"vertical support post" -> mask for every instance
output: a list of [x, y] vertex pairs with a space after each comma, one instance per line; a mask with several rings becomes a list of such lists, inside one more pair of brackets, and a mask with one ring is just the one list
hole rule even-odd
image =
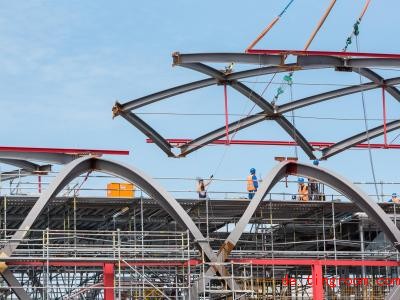
[[382, 86], [382, 103], [383, 115], [383, 119], [384, 125], [383, 123], [384, 135], [384, 147], [387, 148], [387, 129], [386, 125], [387, 121], [386, 120], [386, 101], [385, 92], [385, 88], [386, 87]]
[[104, 263], [103, 266], [103, 275], [104, 295], [104, 300], [114, 300], [114, 264], [112, 263]]
[[324, 299], [323, 294], [323, 284], [322, 269], [322, 265], [318, 262], [316, 262], [311, 266], [312, 270], [312, 286], [313, 296], [313, 300], [322, 300]]
[[42, 175], [38, 175], [38, 192], [40, 195], [42, 191], [41, 176]]
[[[363, 261], [364, 259], [365, 246], [364, 243], [364, 233], [363, 222], [364, 222], [362, 218], [360, 218], [359, 221], [359, 231], [360, 241], [360, 245], [361, 257]], [[362, 272], [362, 278], [366, 278], [366, 268], [364, 264], [361, 268]], [[366, 292], [366, 288], [363, 284], [362, 286], [362, 291], [364, 300], [365, 299], [367, 298]]]
[[229, 127], [228, 110], [228, 104], [227, 87], [225, 82], [224, 84], [224, 100], [225, 118], [225, 127], [226, 139], [226, 143], [228, 146], [230, 142], [229, 139]]

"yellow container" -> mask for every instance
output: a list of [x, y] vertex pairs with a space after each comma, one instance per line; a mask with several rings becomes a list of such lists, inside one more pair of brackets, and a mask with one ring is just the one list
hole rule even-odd
[[134, 198], [135, 194], [135, 188], [134, 184], [130, 183], [110, 183], [108, 184], [107, 185], [107, 197], [112, 198]]

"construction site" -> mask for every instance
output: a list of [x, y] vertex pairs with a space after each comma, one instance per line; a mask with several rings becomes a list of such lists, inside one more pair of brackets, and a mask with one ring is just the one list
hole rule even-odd
[[[169, 60], [184, 82], [158, 90], [158, 82], [152, 83], [153, 93], [143, 94], [133, 99], [109, 102], [114, 126], [134, 135], [134, 150], [119, 150], [121, 138], [93, 133], [91, 126], [82, 126], [87, 144], [95, 138], [106, 146], [98, 149], [13, 146], [0, 146], [0, 299], [105, 299], [155, 299], [244, 299], [321, 300], [357, 299], [400, 300], [400, 193], [398, 171], [400, 79], [400, 54], [384, 52], [362, 52], [358, 38], [364, 17], [368, 15], [372, 0], [359, 1], [354, 23], [342, 49], [333, 51], [309, 50], [336, 5], [337, 0], [325, 1], [322, 15], [315, 18], [316, 23], [304, 47], [298, 50], [275, 50], [261, 45], [270, 32], [292, 8], [293, 0], [285, 3], [279, 12], [243, 52], [173, 52]], [[216, 92], [219, 110], [204, 99], [205, 108], [172, 101], [208, 98], [209, 94], [196, 94], [208, 89]], [[186, 122], [158, 121], [161, 117], [186, 118]], [[251, 160], [253, 153], [262, 153], [270, 148], [261, 159]], [[138, 148], [143, 148], [142, 157], [131, 162]], [[244, 110], [235, 103], [238, 99], [248, 101]], [[378, 171], [392, 169], [389, 177], [380, 176]], [[238, 165], [247, 167], [238, 177], [235, 169]], [[207, 117], [219, 118], [216, 124], [203, 121]], [[254, 127], [256, 137], [245, 134]], [[192, 130], [200, 135], [181, 136]], [[356, 111], [361, 117], [348, 117]], [[192, 165], [183, 165], [187, 159]]]

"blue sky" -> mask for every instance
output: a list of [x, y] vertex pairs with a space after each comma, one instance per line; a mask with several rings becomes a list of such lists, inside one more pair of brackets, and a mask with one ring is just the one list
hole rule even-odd
[[[274, 164], [273, 156], [293, 156], [293, 148], [249, 146], [209, 146], [182, 159], [167, 158], [155, 145], [145, 143], [145, 136], [121, 118], [111, 119], [111, 108], [115, 101], [125, 102], [157, 91], [204, 77], [192, 71], [172, 66], [171, 52], [178, 51], [182, 53], [205, 52], [241, 52], [282, 9], [288, 1], [204, 1], [9, 1], [0, 8], [0, 52], [1, 108], [0, 115], [3, 125], [0, 130], [3, 145], [28, 146], [126, 149], [131, 151], [131, 156], [118, 158], [138, 167], [155, 177], [206, 177], [213, 173], [220, 178], [245, 178], [250, 167], [257, 167], [257, 174], [265, 175]], [[363, 130], [361, 96], [357, 94], [296, 111], [296, 124], [310, 141], [337, 141]], [[329, 5], [329, 0], [297, 0], [258, 47], [268, 49], [301, 49], [324, 10]], [[360, 27], [360, 49], [364, 52], [399, 52], [399, 41], [397, 37], [399, 2], [392, 0], [373, 1]], [[360, 0], [339, 0], [311, 46], [311, 50], [341, 50], [364, 3]], [[143, 108], [139, 112], [223, 113], [223, 93], [221, 87], [210, 87]], [[167, 116], [155, 115], [140, 115], [167, 138], [192, 138], [224, 124], [224, 116]], [[330, 159], [322, 165], [334, 170], [354, 181], [372, 181], [367, 150], [351, 150]], [[373, 151], [377, 180], [399, 182], [399, 150]], [[317, 83], [358, 84], [359, 76], [330, 71], [297, 72], [294, 76], [294, 83]], [[273, 122], [265, 122], [237, 134], [238, 138], [289, 140], [288, 136]], [[382, 119], [380, 91], [365, 93], [368, 118]], [[253, 104], [229, 89], [229, 109], [231, 113], [247, 114]], [[335, 88], [331, 86], [312, 86], [294, 85], [293, 92], [294, 99]], [[388, 119], [398, 119], [400, 114], [399, 103], [387, 95]], [[193, 189], [190, 181], [162, 181], [170, 189]], [[245, 83], [261, 93], [270, 77], [265, 76]], [[355, 118], [360, 120], [342, 121], [309, 119], [310, 116], [324, 118]], [[212, 188], [216, 190], [242, 188], [216, 182]], [[278, 85], [272, 85], [264, 95], [271, 100]], [[399, 71], [386, 71], [382, 73], [391, 77], [398, 76]], [[282, 104], [290, 100], [286, 91], [280, 100]], [[400, 193], [400, 186], [389, 187], [385, 192], [390, 193], [395, 189]], [[369, 121], [370, 128], [382, 123], [378, 121]], [[389, 135], [389, 141], [400, 133], [395, 131]], [[300, 160], [308, 161], [300, 149]], [[278, 74], [274, 81], [279, 82], [284, 74]], [[349, 50], [355, 51], [354, 43]]]

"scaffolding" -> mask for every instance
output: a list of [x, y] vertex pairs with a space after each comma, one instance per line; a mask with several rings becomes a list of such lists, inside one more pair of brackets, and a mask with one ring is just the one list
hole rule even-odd
[[[320, 188], [325, 197], [310, 197], [309, 202], [300, 202], [289, 192], [281, 192], [287, 185], [296, 191], [296, 181], [289, 179], [277, 181], [277, 188], [265, 194], [241, 233], [234, 247], [227, 250], [227, 242], [253, 200], [240, 198], [238, 191], [226, 191], [223, 196], [210, 199], [194, 199], [195, 191], [191, 190], [192, 197], [176, 198], [176, 202], [189, 217], [201, 234], [195, 237], [188, 227], [170, 214], [160, 201], [139, 186], [133, 198], [107, 198], [103, 182], [110, 180], [109, 176], [91, 172], [85, 173], [59, 191], [57, 195], [49, 198], [47, 205], [28, 230], [20, 227], [56, 178], [62, 174], [51, 172], [41, 178], [42, 190], [39, 194], [35, 177], [24, 176], [18, 188], [25, 193], [16, 194], [4, 187], [0, 199], [0, 245], [4, 252], [12, 243], [19, 243], [11, 255], [2, 255], [2, 263], [22, 286], [29, 299], [275, 299], [322, 299], [317, 295], [324, 295], [325, 299], [383, 299], [400, 283], [398, 251], [375, 221], [368, 217], [353, 200], [326, 186]], [[374, 195], [379, 208], [397, 225], [399, 204], [379, 201], [381, 195]], [[15, 292], [17, 287], [0, 280], [3, 299], [21, 299]], [[381, 183], [383, 195], [385, 187], [397, 183]], [[230, 250], [225, 258], [217, 258], [222, 252]], [[242, 180], [228, 180], [241, 184]], [[213, 252], [217, 259], [209, 259]], [[211, 254], [204, 245], [210, 245]], [[16, 241], [15, 236], [24, 236]]]

